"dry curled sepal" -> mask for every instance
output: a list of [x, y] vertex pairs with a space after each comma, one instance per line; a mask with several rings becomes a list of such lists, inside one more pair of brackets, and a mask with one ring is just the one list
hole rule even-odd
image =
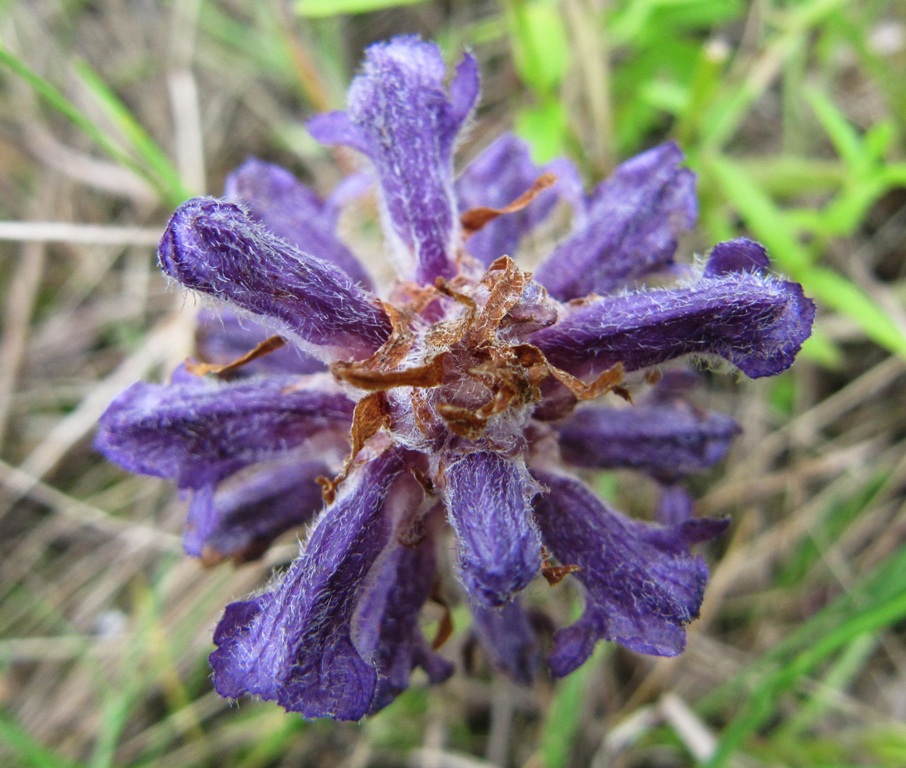
[[480, 310], [469, 327], [465, 342], [470, 347], [493, 342], [504, 318], [518, 305], [532, 274], [520, 270], [510, 257], [502, 256], [491, 264], [479, 284], [477, 292], [483, 294], [483, 303]]
[[331, 366], [331, 370], [338, 379], [346, 382], [357, 388], [369, 391], [384, 391], [404, 386], [423, 387], [437, 387], [443, 380], [445, 353], [439, 353], [424, 364], [396, 370], [384, 370], [365, 364], [338, 361]]
[[339, 268], [291, 245], [251, 218], [247, 212], [236, 204], [210, 198], [196, 198], [185, 203], [174, 213], [161, 240], [158, 253], [160, 264], [165, 273], [186, 287], [225, 301], [255, 316], [275, 330], [297, 341], [303, 348], [325, 359], [367, 358], [385, 342], [391, 331], [389, 319], [371, 295], [359, 287]]
[[412, 265], [402, 271], [423, 285], [432, 284], [437, 277], [451, 277], [456, 273], [455, 254], [459, 235], [457, 209], [453, 191], [452, 153], [457, 134], [471, 112], [479, 93], [479, 78], [476, 60], [467, 53], [457, 68], [448, 90], [445, 86], [446, 69], [439, 48], [414, 37], [400, 37], [388, 43], [370, 46], [361, 72], [353, 81], [349, 90], [347, 111], [314, 118], [307, 126], [314, 137], [325, 144], [346, 144], [366, 154], [374, 165], [379, 181], [389, 230], [394, 234], [401, 263]]
[[533, 281], [531, 273], [520, 270], [511, 257], [501, 256], [489, 265], [477, 285], [468, 286], [473, 294], [465, 293], [453, 283], [438, 278], [435, 289], [464, 307], [464, 311], [453, 319], [437, 323], [427, 331], [426, 340], [430, 347], [447, 347], [461, 343], [470, 348], [493, 345], [502, 346], [512, 345], [516, 339], [521, 339], [533, 331], [554, 324], [558, 314], [557, 304], [549, 299], [546, 290]]
[[339, 267], [355, 282], [369, 290], [372, 286], [371, 279], [357, 258], [336, 236], [337, 210], [310, 188], [303, 184], [284, 168], [255, 158], [250, 158], [226, 177], [224, 197], [231, 201], [243, 204], [254, 219], [291, 244]]
[[557, 586], [569, 575], [582, 569], [581, 567], [575, 564], [556, 565], [551, 562], [550, 554], [544, 547], [542, 550], [542, 563], [541, 574], [551, 587]]
[[629, 399], [628, 393], [620, 387], [625, 375], [625, 370], [623, 364], [618, 362], [596, 375], [592, 381], [586, 382], [564, 371], [553, 366], [548, 361], [547, 368], [551, 376], [567, 388], [578, 401], [592, 400], [600, 397], [608, 392], [619, 390], [619, 394], [625, 399]]
[[726, 528], [728, 520], [688, 520], [672, 527], [634, 521], [607, 507], [589, 488], [575, 478], [543, 471], [532, 472], [550, 491], [535, 500], [535, 514], [545, 545], [560, 561], [580, 566], [574, 577], [583, 585], [586, 598], [585, 612], [575, 624], [557, 631], [548, 661], [554, 676], [564, 676], [586, 661], [598, 639], [612, 640], [638, 652], [667, 656], [679, 654], [685, 646], [685, 625], [698, 616], [708, 574], [704, 560], [689, 553], [690, 545], [717, 536]]
[[681, 166], [684, 156], [676, 144], [666, 143], [643, 153], [618, 166], [612, 175], [594, 191], [580, 227], [556, 249], [539, 267], [536, 277], [556, 298], [565, 301], [595, 293], [605, 294], [662, 269], [672, 264], [679, 236], [694, 225], [698, 212], [694, 174]]
[[381, 392], [375, 392], [360, 399], [356, 404], [353, 414], [350, 436], [351, 448], [338, 474], [331, 479], [325, 474], [316, 478], [317, 483], [322, 487], [322, 494], [325, 502], [333, 503], [340, 485], [346, 478], [356, 458], [368, 441], [383, 429], [390, 427], [390, 414], [386, 400]]
[[201, 364], [230, 366], [233, 362], [244, 358], [251, 351], [263, 344], [269, 348], [266, 354], [260, 355], [256, 354], [253, 359], [244, 361], [240, 367], [231, 367], [229, 378], [240, 378], [257, 375], [284, 374], [307, 374], [326, 370], [322, 361], [301, 351], [296, 345], [287, 343], [278, 348], [271, 347], [272, 331], [249, 318], [240, 318], [235, 313], [227, 311], [216, 312], [209, 308], [203, 308], [197, 313], [195, 339], [197, 355]]
[[581, 195], [581, 179], [577, 170], [569, 161], [561, 158], [541, 168], [532, 161], [528, 144], [509, 132], [494, 140], [475, 160], [470, 163], [456, 181], [456, 191], [460, 208], [466, 250], [487, 267], [502, 255], [514, 255], [522, 239], [547, 218], [560, 198], [572, 199]]
[[419, 322], [417, 317], [410, 311], [405, 313], [391, 304], [385, 304], [384, 308], [392, 324], [392, 331], [386, 342], [368, 359], [357, 361], [336, 361], [331, 366], [331, 371], [336, 378], [362, 390], [374, 392], [386, 391], [400, 386], [433, 387], [442, 382], [446, 353], [438, 352], [421, 365], [403, 365], [416, 340], [416, 335], [411, 326]]
[[454, 634], [455, 628], [451, 606], [449, 602], [443, 595], [439, 582], [435, 582], [432, 588], [430, 596], [431, 602], [440, 608], [441, 614], [437, 622], [434, 635], [431, 641], [431, 649], [438, 650], [444, 646], [451, 638]]
[[541, 566], [541, 545], [531, 511], [531, 498], [540, 490], [521, 462], [487, 451], [477, 451], [451, 460], [444, 469], [448, 518], [456, 535], [459, 553], [458, 563], [459, 575], [473, 601], [489, 606], [499, 606], [509, 601], [536, 576]]
[[553, 186], [557, 180], [554, 173], [543, 173], [534, 180], [524, 192], [510, 202], [498, 208], [486, 206], [470, 208], [462, 212], [460, 216], [460, 222], [462, 227], [463, 239], [469, 239], [486, 227], [490, 223], [507, 214], [515, 213], [523, 210], [543, 192]]
[[405, 687], [412, 665], [424, 664], [433, 679], [442, 679], [450, 668], [435, 657], [421, 635], [415, 618], [428, 593], [433, 575], [425, 550], [401, 546], [396, 534], [412, 525], [412, 510], [419, 508], [421, 491], [398, 452], [389, 451], [356, 469], [334, 503], [319, 517], [298, 559], [275, 587], [257, 598], [229, 605], [215, 632], [216, 649], [211, 655], [215, 686], [220, 694], [233, 699], [250, 692], [309, 718], [327, 717], [356, 721]]
[[226, 363], [210, 363], [187, 360], [185, 365], [188, 372], [197, 376], [202, 376], [213, 374], [221, 378], [229, 378], [242, 368], [286, 346], [286, 340], [279, 336], [269, 336], [245, 353]]
[[711, 274], [706, 266], [704, 275], [689, 285], [604, 297], [578, 303], [554, 325], [534, 333], [530, 338], [545, 354], [552, 364], [578, 376], [596, 375], [619, 362], [629, 372], [656, 365], [687, 354], [712, 355], [726, 359], [752, 378], [777, 374], [789, 367], [811, 330], [816, 306], [804, 296], [801, 286], [758, 271], [729, 271]]

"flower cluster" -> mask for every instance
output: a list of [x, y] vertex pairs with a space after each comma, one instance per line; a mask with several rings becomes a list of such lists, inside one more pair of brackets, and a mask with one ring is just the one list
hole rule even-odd
[[[694, 266], [674, 262], [678, 237], [696, 221], [695, 179], [675, 144], [657, 146], [619, 166], [608, 180], [584, 195], [575, 170], [563, 161], [539, 169], [518, 138], [500, 137], [454, 181], [452, 152], [480, 92], [476, 61], [466, 54], [449, 81], [437, 47], [408, 36], [372, 46], [349, 91], [348, 110], [317, 117], [308, 128], [321, 143], [349, 145], [370, 159], [399, 279], [383, 299], [376, 298], [369, 275], [334, 231], [344, 192], [323, 200], [280, 167], [250, 159], [229, 177], [225, 199], [194, 198], [176, 210], [160, 243], [159, 260], [165, 274], [227, 309], [201, 319], [198, 362], [190, 362], [166, 385], [138, 383], [118, 397], [102, 418], [96, 446], [128, 470], [173, 479], [192, 494], [184, 547], [207, 562], [256, 558], [287, 529], [310, 525], [299, 556], [280, 580], [252, 598], [229, 605], [214, 634], [214, 684], [223, 697], [256, 694], [306, 716], [356, 720], [392, 702], [420, 666], [434, 683], [449, 677], [453, 666], [422, 633], [419, 614], [427, 600], [444, 600], [437, 579], [440, 538], [453, 535], [457, 578], [474, 616], [472, 631], [491, 665], [520, 682], [530, 682], [545, 663], [555, 677], [578, 668], [602, 638], [643, 653], [673, 656], [684, 649], [685, 625], [697, 616], [707, 578], [706, 565], [689, 548], [722, 532], [726, 520], [695, 519], [682, 480], [720, 460], [738, 429], [730, 418], [692, 406], [684, 373], [660, 368], [680, 357], [722, 358], [752, 378], [785, 371], [809, 334], [815, 310], [799, 286], [770, 274], [764, 248], [746, 239], [721, 243]], [[662, 484], [656, 522], [633, 521], [601, 501], [574, 473], [582, 469], [631, 468]], [[519, 595], [540, 574], [552, 584], [567, 577], [580, 583], [585, 601], [582, 617], [544, 640]], [[560, 200], [573, 207], [572, 231], [531, 275], [509, 257]]]

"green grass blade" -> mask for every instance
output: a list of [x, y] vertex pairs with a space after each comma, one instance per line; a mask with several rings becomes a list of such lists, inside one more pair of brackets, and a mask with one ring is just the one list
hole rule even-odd
[[568, 765], [568, 760], [581, 716], [584, 687], [584, 673], [587, 667], [583, 667], [581, 672], [577, 672], [563, 680], [550, 708], [540, 742], [539, 749], [541, 756], [541, 764], [546, 768], [563, 768]]
[[820, 328], [813, 329], [812, 334], [804, 343], [801, 352], [804, 357], [825, 368], [832, 369], [841, 367], [845, 360], [845, 354], [840, 347], [822, 332]]
[[184, 187], [179, 173], [166, 154], [141, 125], [127, 107], [102, 79], [84, 62], [76, 62], [74, 69], [81, 82], [85, 86], [137, 156], [143, 161], [151, 177], [155, 179], [159, 188], [165, 193], [169, 204], [175, 206], [193, 195]]
[[565, 136], [568, 130], [568, 115], [562, 103], [556, 99], [547, 99], [535, 107], [523, 109], [516, 113], [515, 122], [516, 133], [528, 142], [532, 149], [533, 160], [540, 163], [545, 163], [565, 154]]
[[148, 662], [155, 655], [151, 645], [154, 639], [153, 630], [155, 625], [160, 622], [159, 608], [154, 598], [152, 586], [142, 582], [135, 586], [136, 630], [131, 636], [116, 680], [102, 679], [103, 691], [99, 715], [101, 725], [98, 731], [89, 768], [112, 768], [115, 764], [116, 750], [135, 708], [141, 704], [147, 691], [155, 688], [158, 684], [158, 678]]
[[805, 702], [799, 712], [779, 729], [778, 739], [782, 741], [790, 741], [807, 738], [807, 730], [818, 722], [822, 714], [831, 706], [832, 698], [828, 692], [833, 692], [840, 695], [864, 669], [869, 657], [878, 646], [878, 638], [871, 634], [865, 634], [852, 641], [841, 653], [822, 680], [820, 689]]
[[700, 126], [701, 120], [718, 89], [724, 73], [728, 52], [723, 46], [712, 43], [706, 43], [702, 47], [693, 72], [685, 105], [678, 117], [675, 133], [678, 143], [682, 146], [690, 145]]
[[873, 160], [882, 162], [887, 152], [893, 145], [897, 138], [897, 128], [893, 121], [886, 119], [882, 119], [868, 127], [863, 138], [863, 144], [866, 154]]
[[880, 199], [887, 190], [882, 169], [878, 168], [876, 172], [848, 185], [843, 191], [822, 210], [817, 212], [815, 231], [821, 232], [822, 235], [836, 237], [849, 237], [858, 229], [870, 212], [871, 207]]
[[522, 0], [511, 0], [505, 4], [506, 12], [505, 16], [509, 27], [515, 67], [522, 81], [531, 88], [537, 98], [557, 93], [570, 63], [570, 47], [561, 9], [558, 3], [550, 0], [535, 0], [529, 3]]
[[743, 741], [771, 718], [780, 704], [782, 695], [822, 663], [865, 637], [882, 631], [906, 617], [906, 548], [903, 548], [873, 571], [854, 588], [845, 593], [802, 625], [747, 672], [735, 678], [708, 699], [707, 705], [719, 702], [725, 705], [745, 691], [745, 701], [740, 711], [723, 731], [716, 752], [706, 764], [707, 768], [723, 767]]
[[798, 51], [813, 29], [846, 5], [845, 0], [812, 0], [791, 5], [791, 9], [782, 16], [783, 21], [778, 31], [764, 46], [759, 61], [749, 68], [747, 78], [740, 82], [728, 82], [721, 97], [715, 100], [713, 109], [701, 124], [708, 127], [703, 133], [702, 144], [713, 150], [724, 146], [732, 139], [758, 99], [771, 85], [773, 78], [765, 75], [769, 72], [779, 72]]
[[0, 64], [4, 65], [20, 77], [52, 108], [64, 116], [115, 162], [131, 170], [152, 184], [162, 195], [166, 192], [155, 178], [149, 174], [148, 170], [139, 163], [126, 152], [101, 129], [60, 92], [56, 87], [36, 73], [20, 59], [8, 50], [0, 46]]
[[324, 18], [344, 14], [361, 14], [401, 6], [414, 5], [425, 0], [298, 0], [296, 4], [296, 12], [301, 16], [309, 18]]
[[799, 280], [811, 267], [813, 256], [800, 242], [796, 233], [784, 215], [746, 172], [735, 162], [725, 157], [712, 156], [703, 161], [707, 170], [719, 184], [725, 196], [736, 208], [748, 226], [768, 249], [772, 260], [784, 271]]
[[8, 755], [14, 754], [20, 762], [14, 763], [24, 768], [33, 766], [37, 768], [76, 768], [77, 764], [62, 757], [52, 750], [45, 747], [39, 743], [20, 725], [5, 712], [0, 712], [0, 747], [5, 748], [0, 750]]
[[867, 634], [880, 631], [906, 616], [906, 591], [896, 597], [850, 618], [835, 629], [818, 638], [808, 647], [775, 672], [766, 676], [757, 688], [750, 694], [743, 712], [723, 732], [716, 752], [707, 764], [708, 768], [716, 768], [723, 765], [743, 740], [771, 717], [777, 708], [781, 694], [793, 687], [803, 676], [809, 673], [820, 663], [838, 651]]
[[849, 168], [850, 173], [863, 173], [868, 170], [871, 162], [866, 153], [858, 133], [827, 95], [813, 88], [805, 90], [805, 97], [815, 115], [834, 146], [837, 152]]
[[882, 169], [885, 185], [889, 187], [906, 186], [906, 163], [893, 163]]
[[803, 277], [801, 281], [806, 288], [821, 303], [850, 317], [866, 334], [872, 340], [894, 353], [906, 357], [906, 336], [897, 324], [883, 311], [878, 302], [845, 277], [828, 269], [816, 268]]
[[597, 675], [602, 661], [610, 651], [610, 645], [599, 644], [589, 660], [579, 669], [559, 682], [557, 691], [549, 707], [539, 743], [540, 763], [545, 768], [565, 768], [569, 765], [577, 733], [582, 721], [587, 687]]

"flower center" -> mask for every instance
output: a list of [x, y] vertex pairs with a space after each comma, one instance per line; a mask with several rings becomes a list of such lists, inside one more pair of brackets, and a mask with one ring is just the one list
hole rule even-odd
[[552, 366], [537, 347], [528, 342], [530, 334], [557, 321], [558, 306], [527, 272], [520, 271], [508, 256], [497, 259], [478, 281], [462, 274], [450, 281], [439, 279], [435, 286], [423, 287], [402, 283], [395, 292], [396, 302], [383, 304], [394, 328], [389, 340], [371, 357], [362, 361], [334, 363], [330, 369], [337, 379], [370, 393], [358, 401], [352, 425], [352, 450], [344, 469], [325, 491], [332, 494], [365, 443], [384, 427], [392, 433], [396, 442], [428, 454], [457, 439], [486, 445], [493, 450], [506, 450], [524, 439], [524, 431], [535, 405], [542, 400], [542, 382], [553, 376], [579, 400], [591, 399], [618, 388], [624, 374], [619, 364], [588, 384]]

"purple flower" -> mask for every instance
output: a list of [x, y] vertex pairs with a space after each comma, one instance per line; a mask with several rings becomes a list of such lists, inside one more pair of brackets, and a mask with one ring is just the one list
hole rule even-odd
[[[699, 409], [688, 399], [688, 378], [673, 370], [645, 392], [654, 375], [623, 377], [652, 366], [682, 367], [682, 358], [724, 359], [752, 378], [785, 371], [809, 334], [815, 308], [798, 286], [770, 273], [764, 248], [745, 239], [718, 244], [704, 262], [680, 270], [674, 262], [678, 236], [696, 221], [694, 179], [675, 144], [661, 145], [623, 164], [586, 199], [578, 190], [578, 175], [566, 161], [538, 169], [521, 141], [504, 136], [453, 183], [453, 149], [478, 96], [477, 64], [466, 54], [450, 81], [436, 46], [406, 36], [370, 48], [349, 93], [349, 111], [318, 117], [309, 126], [318, 140], [351, 146], [371, 160], [378, 183], [386, 231], [399, 268], [399, 281], [379, 301], [365, 269], [335, 235], [336, 201], [323, 200], [278, 167], [250, 159], [228, 179], [227, 200], [193, 199], [176, 210], [160, 243], [159, 260], [166, 275], [216, 301], [223, 314], [204, 313], [198, 334], [199, 362], [191, 362], [166, 385], [137, 384], [117, 398], [102, 418], [96, 447], [129, 470], [173, 479], [192, 496], [184, 545], [207, 562], [258, 557], [279, 534], [310, 523], [300, 555], [281, 579], [251, 599], [229, 605], [214, 635], [214, 684], [224, 697], [255, 694], [306, 716], [355, 720], [392, 702], [419, 666], [433, 683], [446, 679], [453, 669], [420, 629], [420, 610], [429, 599], [447, 605], [436, 559], [452, 537], [458, 584], [475, 617], [473, 633], [491, 667], [526, 684], [545, 666], [544, 622], [534, 621], [519, 594], [541, 574], [552, 586], [567, 577], [585, 592], [581, 619], [553, 632], [545, 665], [557, 677], [577, 668], [602, 638], [642, 653], [673, 655], [683, 651], [686, 624], [697, 617], [707, 579], [707, 565], [689, 549], [723, 531], [726, 520], [696, 519], [682, 480], [719, 462], [739, 428], [727, 417]], [[574, 472], [605, 467], [642, 471], [663, 486], [655, 524], [632, 520], [601, 502]], [[575, 230], [542, 263], [536, 278], [519, 268], [509, 255], [560, 200], [574, 207]]]

